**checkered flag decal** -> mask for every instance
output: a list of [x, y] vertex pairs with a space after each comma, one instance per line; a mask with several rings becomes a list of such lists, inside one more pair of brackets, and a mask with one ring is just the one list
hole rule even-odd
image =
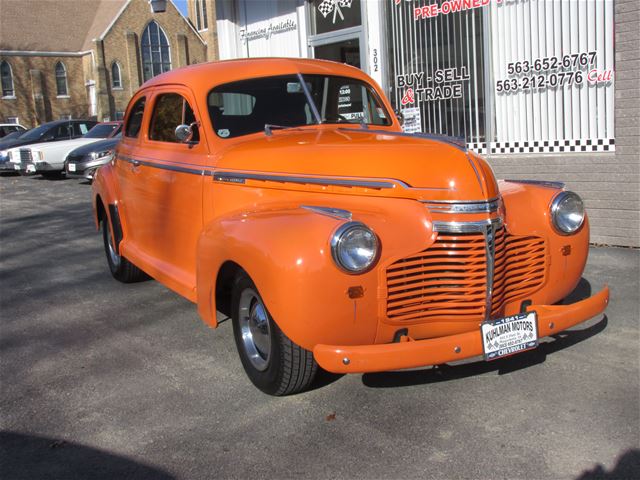
[[318, 7], [319, 12], [326, 18], [333, 10], [334, 8], [334, 1], [332, 0], [324, 0]]
[[341, 8], [351, 8], [353, 0], [323, 0], [318, 7], [318, 11], [326, 18], [329, 14], [333, 13], [333, 23], [335, 24], [337, 15], [339, 15], [341, 20], [344, 20], [344, 17], [341, 11]]

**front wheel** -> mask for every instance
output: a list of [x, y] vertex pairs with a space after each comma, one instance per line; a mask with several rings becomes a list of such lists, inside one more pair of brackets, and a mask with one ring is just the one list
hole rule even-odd
[[235, 341], [243, 367], [253, 384], [265, 393], [276, 396], [282, 396], [301, 392], [309, 388], [318, 368], [311, 351], [306, 350], [293, 342], [282, 332], [269, 313], [255, 286], [248, 276], [241, 274], [236, 278], [233, 294], [232, 309], [232, 318]]
[[105, 215], [101, 222], [102, 226], [103, 240], [106, 255], [110, 271], [113, 277], [119, 281], [125, 283], [133, 283], [145, 280], [149, 277], [143, 271], [130, 262], [124, 257], [117, 253], [106, 215]]

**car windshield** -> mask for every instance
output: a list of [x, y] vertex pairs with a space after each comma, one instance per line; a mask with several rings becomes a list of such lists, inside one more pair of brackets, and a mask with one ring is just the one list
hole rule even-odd
[[6, 140], [19, 138], [21, 136], [27, 131], [25, 130], [20, 130], [18, 131], [14, 131], [2, 137], [2, 140]]
[[44, 124], [39, 126], [24, 133], [20, 138], [21, 140], [25, 140], [29, 141], [36, 140], [40, 138], [47, 132], [51, 129], [51, 124]]
[[85, 134], [83, 138], [106, 138], [110, 136], [113, 132], [113, 131], [117, 129], [119, 125], [117, 124], [97, 124], [86, 134]]
[[364, 82], [353, 78], [321, 75], [289, 76], [268, 77], [245, 80], [222, 85], [213, 89], [208, 95], [208, 110], [214, 130], [220, 138], [230, 138], [268, 130], [272, 127], [296, 127], [321, 123], [330, 124], [391, 125], [390, 115], [372, 88]]

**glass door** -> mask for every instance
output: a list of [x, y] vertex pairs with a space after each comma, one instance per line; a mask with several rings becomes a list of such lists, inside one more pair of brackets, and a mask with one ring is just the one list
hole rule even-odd
[[365, 56], [361, 47], [364, 43], [362, 21], [362, 6], [360, 0], [312, 0], [307, 4], [311, 35], [309, 39], [310, 54], [314, 58], [329, 60], [348, 64], [358, 68], [365, 69]]

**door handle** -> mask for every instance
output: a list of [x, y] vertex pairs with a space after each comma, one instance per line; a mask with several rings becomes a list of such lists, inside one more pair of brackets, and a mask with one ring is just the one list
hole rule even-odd
[[131, 160], [132, 167], [130, 168], [135, 169], [137, 169], [140, 165], [140, 161], [136, 160]]

